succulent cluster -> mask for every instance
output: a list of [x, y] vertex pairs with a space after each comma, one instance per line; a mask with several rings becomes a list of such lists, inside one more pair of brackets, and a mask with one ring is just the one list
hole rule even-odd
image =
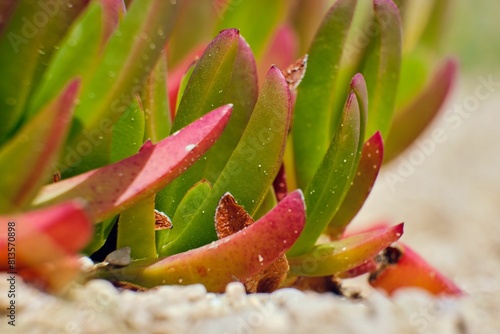
[[[437, 50], [450, 1], [435, 1], [429, 6], [418, 6], [418, 2], [385, 0], [287, 1], [50, 0], [37, 2], [24, 0], [0, 3], [0, 104], [2, 119], [0, 126], [0, 214], [0, 270], [15, 272], [35, 284], [55, 292], [77, 277], [102, 277], [118, 283], [150, 287], [165, 284], [204, 284], [209, 291], [221, 292], [230, 281], [242, 281], [249, 292], [267, 292], [285, 286], [322, 291], [338, 290], [338, 279], [370, 273], [370, 284], [391, 293], [402, 286], [419, 286], [437, 294], [461, 295], [461, 291], [405, 245], [396, 243], [403, 233], [403, 225], [381, 226], [354, 234], [345, 231], [369, 194], [381, 166], [407, 148], [439, 111], [454, 79], [457, 65], [453, 59], [441, 60]], [[90, 256], [102, 248], [111, 233], [116, 233], [115, 251], [89, 273], [81, 274], [80, 253]], [[409, 20], [409, 11], [419, 14], [419, 21]]]

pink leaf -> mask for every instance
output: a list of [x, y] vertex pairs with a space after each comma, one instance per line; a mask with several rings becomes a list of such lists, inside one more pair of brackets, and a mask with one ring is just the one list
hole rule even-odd
[[225, 128], [231, 114], [232, 106], [226, 105], [213, 111], [167, 138], [154, 145], [145, 145], [139, 153], [126, 159], [44, 187], [34, 202], [35, 207], [77, 198], [84, 198], [88, 203], [88, 211], [92, 219], [97, 222], [111, 217], [143, 199], [155, 194], [190, 166], [203, 154], [209, 149]]
[[92, 223], [80, 203], [76, 202], [67, 202], [58, 205], [43, 209], [26, 213], [6, 216], [0, 216], [0, 252], [0, 270], [13, 271], [24, 268], [36, 266], [49, 261], [53, 261], [74, 254], [85, 246], [92, 236]]

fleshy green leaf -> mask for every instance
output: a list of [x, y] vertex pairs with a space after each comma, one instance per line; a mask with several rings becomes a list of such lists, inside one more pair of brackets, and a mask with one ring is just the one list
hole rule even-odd
[[345, 228], [351, 221], [362, 207], [366, 199], [370, 193], [379, 171], [382, 164], [383, 156], [383, 144], [381, 136], [377, 131], [364, 145], [361, 153], [361, 157], [352, 184], [343, 202], [326, 231], [329, 236], [333, 239], [338, 239], [343, 233]]
[[[264, 51], [266, 45], [272, 36], [272, 34], [283, 19], [286, 13], [286, 0], [275, 0], [271, 1], [261, 0], [245, 1], [231, 0], [227, 8], [224, 13], [220, 22], [216, 29], [218, 31], [229, 28], [237, 27], [251, 47], [257, 59], [260, 59]], [[256, 24], [256, 18], [258, 18], [258, 24]]]
[[76, 21], [58, 46], [58, 50], [52, 58], [48, 67], [44, 74], [42, 83], [37, 89], [32, 99], [29, 104], [29, 113], [33, 114], [42, 106], [55, 96], [69, 79], [75, 77], [81, 77], [83, 81], [89, 78], [94, 71], [102, 50], [107, 40], [118, 24], [119, 18], [122, 14], [119, 0], [107, 1], [102, 0], [93, 2]]
[[122, 115], [118, 121], [115, 124], [112, 131], [112, 136], [110, 156], [110, 162], [116, 162], [136, 154], [142, 146], [145, 128], [145, 122], [144, 111], [139, 98], [136, 98]]
[[117, 222], [118, 216], [116, 216], [105, 220], [105, 221], [97, 223], [94, 227], [94, 231], [92, 239], [86, 246], [82, 253], [90, 256], [101, 248], [105, 243], [108, 237], [111, 232], [113, 227]]
[[[92, 233], [92, 222], [79, 202], [66, 202], [54, 206], [22, 214], [0, 216], [0, 224], [2, 228], [0, 232], [0, 271], [14, 271], [28, 267], [32, 267], [50, 261], [54, 261], [76, 253], [90, 240]], [[8, 253], [8, 249], [11, 249], [12, 235], [15, 235], [15, 262], [9, 261], [12, 257]], [[14, 267], [10, 267], [11, 263]]]
[[[297, 182], [299, 188], [306, 188], [320, 165], [332, 139], [332, 135], [330, 131], [330, 124], [340, 123], [340, 115], [331, 114], [336, 97], [334, 93], [337, 82], [337, 76], [342, 56], [342, 47], [346, 39], [357, 1], [347, 0], [338, 0], [329, 11], [317, 33], [309, 52], [308, 67], [304, 78], [299, 86], [293, 121], [293, 142]], [[335, 130], [339, 126], [334, 126]]]
[[9, 212], [16, 211], [26, 206], [34, 197], [42, 184], [48, 181], [54, 172], [52, 164], [62, 147], [69, 128], [73, 108], [79, 87], [79, 81], [75, 80], [68, 84], [59, 96], [47, 105], [28, 123], [16, 133], [15, 137], [5, 144], [0, 151], [0, 172], [3, 176], [0, 180], [0, 212]]
[[245, 229], [208, 245], [156, 261], [138, 261], [125, 268], [102, 272], [101, 276], [111, 279], [128, 280], [133, 283], [148, 287], [166, 284], [188, 284], [203, 283], [209, 291], [222, 292], [227, 284], [235, 280], [244, 281], [276, 261], [294, 242], [302, 230], [305, 219], [305, 209], [301, 191], [295, 191], [288, 196], [276, 207], [266, 215]]
[[263, 216], [268, 212], [274, 207], [276, 206], [277, 202], [276, 195], [273, 187], [270, 187], [265, 196], [254, 215], [254, 219], [258, 219]]
[[176, 131], [202, 116], [214, 107], [223, 103], [224, 95], [221, 90], [225, 93], [230, 79], [232, 75], [234, 64], [238, 50], [239, 38], [239, 32], [235, 29], [228, 29], [220, 33], [209, 45], [202, 56], [198, 61], [184, 93], [175, 117], [174, 125], [172, 131]]
[[232, 29], [221, 32], [207, 48], [203, 55], [197, 63], [184, 92], [174, 124], [174, 128], [197, 115], [202, 116], [211, 106], [226, 103], [233, 103], [233, 115], [224, 133], [212, 149], [190, 169], [159, 194], [157, 202], [157, 207], [169, 215], [173, 215], [180, 201], [189, 188], [202, 179], [207, 179], [211, 184], [216, 180], [242, 135], [257, 98], [257, 82], [255, 61], [248, 45], [238, 34], [236, 30]]
[[155, 211], [154, 213], [155, 203], [154, 196], [150, 196], [120, 213], [118, 221], [117, 244], [117, 249], [127, 247], [131, 247], [131, 256], [133, 259], [152, 258], [157, 258], [155, 238]]
[[88, 141], [86, 134], [89, 131], [99, 131], [102, 135], [96, 139], [91, 153], [81, 156], [81, 162], [73, 166], [72, 175], [105, 165], [109, 160], [109, 140], [111, 127], [126, 109], [138, 93], [142, 91], [149, 75], [155, 66], [161, 54], [173, 26], [176, 10], [178, 6], [170, 1], [156, 0], [133, 1], [127, 14], [123, 19], [104, 49], [102, 58], [90, 80], [83, 84], [81, 98], [81, 102], [76, 109], [75, 114], [82, 129], [73, 131], [70, 138], [69, 147], [75, 150], [81, 141]]
[[457, 62], [453, 59], [447, 59], [438, 69], [431, 80], [411, 103], [396, 113], [387, 139], [385, 163], [389, 161], [395, 157], [405, 149], [421, 134], [434, 118], [439, 111], [449, 93], [457, 75]]
[[[4, 27], [3, 35], [0, 39], [0, 53], [2, 60], [0, 64], [0, 72], [2, 76], [0, 83], [0, 109], [2, 113], [2, 122], [0, 122], [0, 143], [4, 142], [11, 135], [13, 130], [19, 125], [26, 112], [26, 107], [33, 89], [37, 86], [48, 62], [58, 42], [66, 32], [68, 26], [86, 4], [87, 0], [36, 1], [21, 0], [17, 3], [14, 11]], [[71, 78], [68, 77], [57, 91], [58, 93]], [[44, 24], [36, 24], [41, 21], [35, 22], [35, 18], [45, 20]]]
[[238, 42], [238, 52], [235, 60], [233, 72], [225, 95], [224, 102], [233, 104], [233, 114], [229, 123], [225, 131], [219, 140], [209, 151], [206, 156], [206, 162], [202, 177], [206, 179], [210, 182], [214, 183], [229, 159], [232, 153], [239, 141], [246, 127], [256, 103], [258, 96], [257, 70], [255, 60], [249, 45], [241, 35]]
[[184, 57], [186, 58], [179, 64], [172, 68], [169, 68], [167, 88], [168, 90], [169, 102], [171, 117], [173, 120], [180, 102], [180, 98], [177, 96], [181, 96], [185, 88], [184, 86], [182, 93], [180, 91], [181, 81], [186, 78], [186, 85], [191, 74], [187, 72], [192, 72], [196, 63], [203, 53], [206, 47], [206, 45], [199, 46], [195, 51]]
[[[196, 64], [183, 93], [176, 115], [173, 127], [173, 131], [197, 118], [201, 117], [214, 106], [223, 105], [228, 89], [238, 51], [239, 33], [236, 29], [230, 29], [221, 32], [208, 46], [202, 56]], [[168, 215], [173, 216], [177, 207], [187, 191], [197, 182], [203, 178], [203, 170], [208, 160], [204, 156], [185, 173], [172, 183], [158, 195], [157, 204], [158, 209], [164, 212]]]
[[282, 74], [276, 67], [271, 67], [247, 126], [239, 142], [221, 173], [214, 184], [210, 194], [200, 207], [190, 223], [176, 240], [169, 244], [165, 249], [165, 254], [174, 254], [201, 246], [217, 239], [213, 225], [214, 212], [218, 202], [224, 193], [229, 192], [233, 195], [249, 214], [253, 215], [270, 187], [280, 167], [291, 114], [291, 96], [286, 82]]
[[145, 139], [149, 139], [154, 143], [156, 143], [169, 135], [172, 124], [169, 107], [167, 92], [167, 86], [166, 82], [167, 78], [167, 66], [165, 57], [161, 56], [153, 71], [147, 80], [142, 98], [145, 115]]
[[370, 104], [370, 108], [366, 132], [370, 134], [380, 131], [383, 138], [387, 138], [388, 133], [391, 125], [397, 91], [394, 87], [398, 86], [400, 66], [401, 66], [402, 32], [400, 15], [397, 6], [390, 0], [374, 0], [375, 24], [377, 31], [372, 41], [365, 59], [362, 72], [366, 80]]
[[381, 251], [400, 238], [403, 232], [403, 223], [393, 227], [380, 229], [347, 237], [347, 238], [325, 244], [318, 245], [305, 254], [298, 257], [288, 258], [291, 274], [301, 276], [325, 276], [334, 275], [359, 266], [367, 260], [372, 258]]
[[196, 64], [198, 60], [194, 60], [183, 75], [179, 77], [180, 81], [178, 83], [174, 81], [173, 84], [178, 86], [177, 87], [176, 95], [175, 99], [176, 103], [174, 108], [175, 114], [174, 112], [175, 115], [177, 111], [183, 95], [186, 89], [188, 83], [194, 71]]
[[46, 205], [74, 198], [83, 198], [89, 202], [89, 215], [97, 222], [109, 218], [138, 202], [154, 194], [164, 187], [187, 168], [206, 151], [221, 134], [229, 119], [231, 112], [231, 106], [225, 106], [217, 109], [173, 135], [161, 141], [155, 145], [146, 145], [139, 153], [124, 160], [44, 187], [33, 203], [34, 206]]
[[430, 265], [409, 247], [405, 245], [399, 244], [391, 250], [393, 253], [397, 253], [397, 256], [392, 255], [389, 263], [384, 267], [370, 276], [370, 283], [373, 287], [384, 290], [390, 295], [400, 289], [407, 287], [416, 287], [421, 288], [435, 295], [461, 296], [465, 294], [460, 288]]
[[[178, 237], [191, 220], [193, 216], [197, 211], [211, 191], [211, 186], [206, 180], [202, 180], [196, 184], [189, 190], [181, 201], [177, 210], [175, 214], [172, 219], [173, 227], [169, 234], [167, 241], [170, 242]], [[162, 255], [161, 251], [159, 255]]]
[[298, 256], [310, 250], [314, 245], [321, 234], [337, 212], [349, 189], [356, 166], [360, 144], [361, 111], [355, 93], [351, 91], [347, 99], [338, 131], [333, 138], [326, 154], [305, 192], [305, 197], [307, 209], [307, 222], [304, 231], [297, 242], [288, 253], [289, 256]]

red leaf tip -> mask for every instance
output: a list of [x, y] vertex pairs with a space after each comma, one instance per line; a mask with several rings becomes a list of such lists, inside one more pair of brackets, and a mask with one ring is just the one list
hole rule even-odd
[[364, 76], [360, 73], [356, 73], [353, 77], [350, 85], [351, 87], [363, 84], [364, 85], [365, 85], [365, 81]]
[[393, 227], [392, 228], [393, 230], [397, 235], [399, 238], [402, 234], [403, 236], [404, 230], [404, 223], [399, 223], [401, 224], [396, 225]]
[[235, 28], [231, 28], [227, 29], [221, 30], [218, 36], [220, 37], [231, 38], [237, 37], [241, 34], [240, 33], [239, 29]]

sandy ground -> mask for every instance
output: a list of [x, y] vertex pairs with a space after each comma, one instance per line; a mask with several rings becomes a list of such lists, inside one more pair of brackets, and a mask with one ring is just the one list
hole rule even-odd
[[[405, 334], [426, 333], [500, 333], [500, 198], [500, 156], [497, 145], [500, 141], [500, 85], [486, 85], [476, 77], [459, 86], [441, 116], [420, 139], [421, 145], [415, 145], [384, 169], [366, 205], [355, 220], [358, 226], [380, 221], [393, 223], [406, 222], [403, 240], [470, 294], [459, 300], [436, 299], [418, 291], [405, 291], [398, 294], [391, 300], [373, 290], [364, 302], [355, 303], [330, 295], [321, 295], [288, 289], [265, 295], [245, 295], [242, 286], [236, 283], [229, 285], [225, 295], [207, 294], [203, 286], [179, 287], [163, 287], [158, 290], [140, 294], [129, 292], [119, 293], [105, 281], [94, 281], [83, 287], [75, 287], [64, 300], [42, 294], [22, 285], [18, 286], [19, 294], [16, 327], [9, 326], [5, 314], [8, 301], [5, 293], [0, 293], [0, 333], [236, 333], [371, 333], [375, 332]], [[445, 139], [431, 144], [432, 134], [437, 129], [444, 131]], [[6, 276], [0, 276], [0, 291], [6, 291]], [[500, 81], [500, 77], [492, 77], [493, 81]], [[482, 78], [488, 81], [488, 74]]]

